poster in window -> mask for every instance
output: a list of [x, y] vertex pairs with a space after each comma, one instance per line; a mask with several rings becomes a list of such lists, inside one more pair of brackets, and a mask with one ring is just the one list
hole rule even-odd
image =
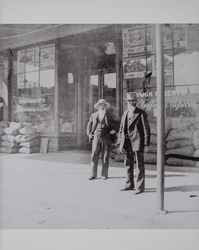
[[146, 59], [145, 57], [139, 57], [135, 58], [124, 58], [123, 63], [124, 75], [124, 79], [136, 78], [140, 78], [144, 77], [145, 72], [147, 71], [151, 71], [152, 69], [152, 58], [150, 57]]
[[38, 64], [36, 66], [36, 52], [35, 48], [31, 48], [31, 49], [26, 50], [26, 72], [29, 72], [34, 71], [39, 69]]
[[164, 26], [163, 41], [164, 45], [164, 49], [167, 50], [172, 49], [172, 45], [174, 49], [182, 49], [187, 47], [187, 44], [186, 25], [182, 24], [174, 24], [172, 25]]
[[55, 46], [53, 45], [50, 45], [46, 46], [40, 47], [40, 67], [43, 68], [49, 68], [54, 67], [55, 61]]
[[17, 54], [17, 73], [21, 73], [25, 71], [25, 52], [23, 49], [22, 51], [18, 51]]
[[124, 28], [122, 33], [123, 39], [123, 56], [126, 57], [127, 57], [133, 54], [140, 53], [145, 53], [147, 49], [147, 51], [151, 51], [152, 49], [151, 40], [152, 32], [151, 28], [143, 26], [139, 27], [133, 27], [125, 29]]
[[17, 74], [17, 89], [24, 89], [25, 87], [24, 76], [23, 72], [22, 74]]

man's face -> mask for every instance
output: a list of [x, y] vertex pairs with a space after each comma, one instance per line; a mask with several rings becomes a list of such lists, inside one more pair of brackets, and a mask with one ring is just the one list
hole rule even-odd
[[98, 110], [106, 110], [106, 104], [103, 103], [101, 104], [98, 105]]
[[127, 103], [128, 107], [132, 107], [130, 106], [136, 107], [137, 104], [137, 100], [135, 99], [131, 100], [127, 100]]

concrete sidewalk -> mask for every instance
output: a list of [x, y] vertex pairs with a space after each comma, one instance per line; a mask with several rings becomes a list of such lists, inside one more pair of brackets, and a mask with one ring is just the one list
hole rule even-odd
[[[125, 180], [125, 170], [122, 166], [122, 163], [115, 163], [111, 161], [110, 165], [116, 167], [110, 167], [109, 174], [109, 179], [105, 181], [99, 179], [92, 181], [88, 181], [89, 171], [89, 162], [90, 156], [87, 152], [71, 151], [60, 153], [31, 155], [0, 155], [1, 192], [0, 213], [0, 228], [3, 229], [130, 229], [147, 228], [145, 229], [173, 228], [177, 229], [184, 228], [190, 229], [199, 228], [199, 172], [187, 172], [180, 168], [165, 172], [165, 209], [169, 211], [166, 215], [158, 214], [157, 209], [156, 180], [156, 175], [155, 166], [146, 166], [146, 192], [140, 195], [134, 195], [134, 191], [121, 192], [120, 189], [124, 186]], [[101, 170], [99, 166], [99, 175]]]

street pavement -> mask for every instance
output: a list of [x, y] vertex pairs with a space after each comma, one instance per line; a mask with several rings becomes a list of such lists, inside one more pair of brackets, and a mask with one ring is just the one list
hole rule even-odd
[[105, 180], [100, 179], [100, 175], [101, 167], [99, 163], [99, 178], [92, 181], [88, 181], [89, 173], [89, 165], [90, 153], [82, 151], [65, 151], [66, 152], [30, 155], [18, 154], [10, 155], [0, 154], [0, 229], [194, 229], [199, 228], [199, 173], [198, 169], [190, 168], [166, 168], [165, 177], [165, 206], [166, 214], [158, 211], [158, 202], [156, 189], [157, 185], [156, 166], [146, 166], [146, 191], [139, 195], [135, 195], [133, 191], [119, 191], [124, 187], [125, 181], [125, 169], [122, 163], [117, 163], [111, 160], [109, 171], [109, 178]]

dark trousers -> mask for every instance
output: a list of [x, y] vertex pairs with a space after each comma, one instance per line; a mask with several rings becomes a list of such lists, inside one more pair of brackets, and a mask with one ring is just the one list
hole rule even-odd
[[108, 175], [109, 159], [110, 140], [108, 136], [102, 136], [95, 134], [92, 143], [92, 147], [91, 166], [91, 177], [97, 177], [97, 168], [100, 155], [101, 152], [102, 158], [102, 169], [101, 176], [106, 177], [107, 179]]
[[[137, 151], [133, 152], [130, 141], [126, 139], [125, 142], [125, 146], [126, 156], [125, 165], [127, 173], [126, 178], [126, 188], [136, 188], [136, 190], [143, 191], [144, 191], [145, 185], [145, 177], [144, 158], [144, 152], [142, 151]], [[134, 160], [136, 164], [136, 176], [135, 185], [134, 183]]]

